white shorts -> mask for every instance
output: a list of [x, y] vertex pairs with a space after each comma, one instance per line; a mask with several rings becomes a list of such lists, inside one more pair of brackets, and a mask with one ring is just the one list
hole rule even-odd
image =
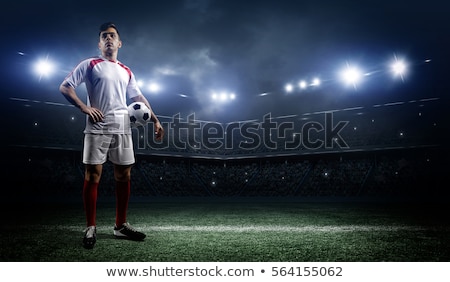
[[132, 135], [128, 134], [85, 134], [84, 140], [83, 157], [83, 163], [95, 165], [98, 164], [102, 164], [109, 160], [114, 164], [121, 165], [129, 165], [134, 164], [135, 160], [133, 145]]

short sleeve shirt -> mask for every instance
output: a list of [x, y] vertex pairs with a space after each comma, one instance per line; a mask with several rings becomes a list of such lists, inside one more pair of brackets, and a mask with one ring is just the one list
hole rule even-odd
[[134, 75], [130, 69], [119, 61], [111, 61], [101, 57], [93, 57], [80, 62], [65, 79], [66, 83], [75, 88], [84, 82], [86, 84], [87, 96], [87, 105], [99, 109], [104, 115], [104, 119], [102, 122], [92, 123], [87, 115], [84, 133], [105, 134], [116, 133], [131, 134], [131, 128], [129, 125], [129, 119], [127, 107], [127, 97], [132, 98], [142, 94], [138, 86]]

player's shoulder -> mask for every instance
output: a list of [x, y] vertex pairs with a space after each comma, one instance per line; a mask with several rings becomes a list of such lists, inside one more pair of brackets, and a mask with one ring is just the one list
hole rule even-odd
[[120, 61], [117, 61], [117, 64], [126, 69], [131, 70], [128, 66]]
[[124, 69], [125, 70], [126, 70], [129, 75], [130, 79], [134, 76], [134, 75], [130, 68], [121, 62], [119, 61], [117, 61], [117, 65], [118, 65]]
[[106, 59], [100, 56], [94, 56], [92, 57], [87, 58], [82, 61], [80, 62], [82, 63], [79, 64], [88, 69], [92, 69], [97, 65], [101, 63], [106, 61]]
[[88, 57], [83, 59], [79, 61], [78, 66], [86, 66], [86, 67], [91, 65], [92, 67], [92, 64], [95, 64], [102, 61], [103, 59], [99, 57], [91, 56], [93, 57]]
[[101, 57], [97, 56], [89, 56], [91, 57], [87, 57], [81, 60], [80, 62], [88, 62], [98, 60], [103, 60]]

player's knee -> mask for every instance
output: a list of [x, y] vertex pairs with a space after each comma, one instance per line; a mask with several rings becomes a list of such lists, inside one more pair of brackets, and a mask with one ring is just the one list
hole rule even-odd
[[125, 182], [130, 181], [131, 177], [131, 167], [127, 167], [117, 166], [114, 171], [115, 180], [121, 182]]
[[100, 180], [102, 171], [102, 167], [98, 165], [88, 165], [87, 167], [86, 165], [85, 175], [85, 179], [91, 182], [93, 182], [98, 183]]
[[116, 175], [115, 178], [116, 181], [119, 182], [127, 182], [131, 180], [131, 179], [130, 175]]

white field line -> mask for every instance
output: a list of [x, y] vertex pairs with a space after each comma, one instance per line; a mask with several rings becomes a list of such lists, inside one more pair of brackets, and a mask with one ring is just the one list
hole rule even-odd
[[[316, 226], [313, 225], [303, 226], [271, 225], [251, 225], [247, 226], [231, 225], [166, 225], [157, 225], [153, 226], [145, 225], [133, 225], [138, 230], [144, 232], [230, 232], [238, 233], [247, 232], [285, 232], [294, 233], [317, 232], [333, 233], [344, 232], [386, 232], [409, 231], [418, 231], [431, 230], [429, 228], [418, 226], [398, 226], [376, 225], [338, 225]], [[83, 228], [79, 226], [72, 226], [60, 225], [55, 228], [63, 230], [79, 231]], [[106, 231], [107, 232], [112, 230], [112, 226], [97, 226], [97, 231], [100, 232]], [[55, 226], [52, 227], [54, 230]]]

